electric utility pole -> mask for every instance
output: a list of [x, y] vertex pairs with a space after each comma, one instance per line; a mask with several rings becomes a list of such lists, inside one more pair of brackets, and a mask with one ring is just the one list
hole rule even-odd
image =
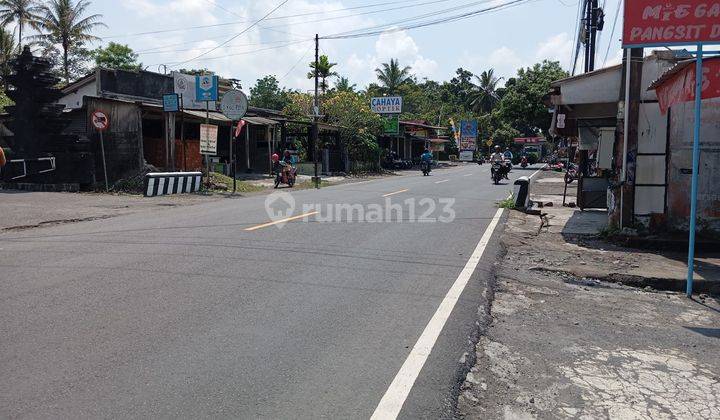
[[319, 109], [318, 86], [318, 81], [319, 75], [318, 71], [319, 67], [319, 37], [316, 33], [315, 40], [315, 51], [314, 82], [314, 92], [313, 115], [313, 120], [311, 136], [312, 138], [314, 162], [314, 176], [313, 180], [317, 189], [320, 187], [320, 181], [318, 171], [318, 143], [319, 139], [318, 126]]
[[602, 31], [604, 24], [604, 12], [598, 5], [598, 0], [585, 0], [585, 16], [583, 20], [584, 27], [585, 59], [585, 72], [590, 72], [595, 70], [595, 62], [597, 38], [597, 32]]

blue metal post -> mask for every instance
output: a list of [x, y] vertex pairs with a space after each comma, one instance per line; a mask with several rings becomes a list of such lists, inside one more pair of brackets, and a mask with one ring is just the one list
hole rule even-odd
[[701, 124], [702, 76], [702, 63], [703, 49], [701, 43], [697, 48], [695, 95], [695, 107], [694, 112], [695, 123], [694, 127], [693, 150], [691, 193], [690, 199], [691, 203], [689, 234], [688, 265], [686, 292], [688, 297], [692, 297], [694, 269], [694, 262], [696, 231], [697, 205], [698, 184], [700, 149], [700, 140], [699, 142]]

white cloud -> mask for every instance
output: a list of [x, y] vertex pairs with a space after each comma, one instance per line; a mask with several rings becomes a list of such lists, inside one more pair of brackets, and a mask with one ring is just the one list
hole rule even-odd
[[559, 61], [563, 68], [567, 68], [572, 58], [573, 46], [574, 48], [573, 39], [565, 32], [553, 36], [539, 43], [535, 59], [539, 61], [546, 59], [553, 61]]
[[373, 54], [366, 54], [363, 58], [354, 52], [342, 63], [341, 70], [350, 77], [352, 81], [360, 86], [364, 86], [376, 80], [374, 70], [391, 59], [397, 59], [401, 66], [411, 66], [411, 73], [420, 79], [437, 77], [438, 63], [434, 60], [427, 58], [420, 54], [420, 48], [411, 36], [405, 31], [390, 31], [381, 34], [375, 43], [375, 50]]

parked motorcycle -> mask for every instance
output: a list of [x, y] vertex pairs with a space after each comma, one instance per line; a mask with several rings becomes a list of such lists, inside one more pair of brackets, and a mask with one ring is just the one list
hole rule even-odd
[[275, 180], [274, 188], [277, 189], [280, 184], [285, 184], [292, 188], [295, 184], [297, 176], [297, 171], [295, 167], [289, 165], [285, 165], [282, 170], [278, 171], [276, 175]]

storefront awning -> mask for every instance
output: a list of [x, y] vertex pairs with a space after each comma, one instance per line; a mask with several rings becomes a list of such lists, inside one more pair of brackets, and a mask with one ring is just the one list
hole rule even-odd
[[245, 116], [247, 117], [243, 117], [243, 120], [252, 124], [259, 125], [273, 125], [278, 124], [278, 122], [274, 120], [262, 117], [249, 117]]

